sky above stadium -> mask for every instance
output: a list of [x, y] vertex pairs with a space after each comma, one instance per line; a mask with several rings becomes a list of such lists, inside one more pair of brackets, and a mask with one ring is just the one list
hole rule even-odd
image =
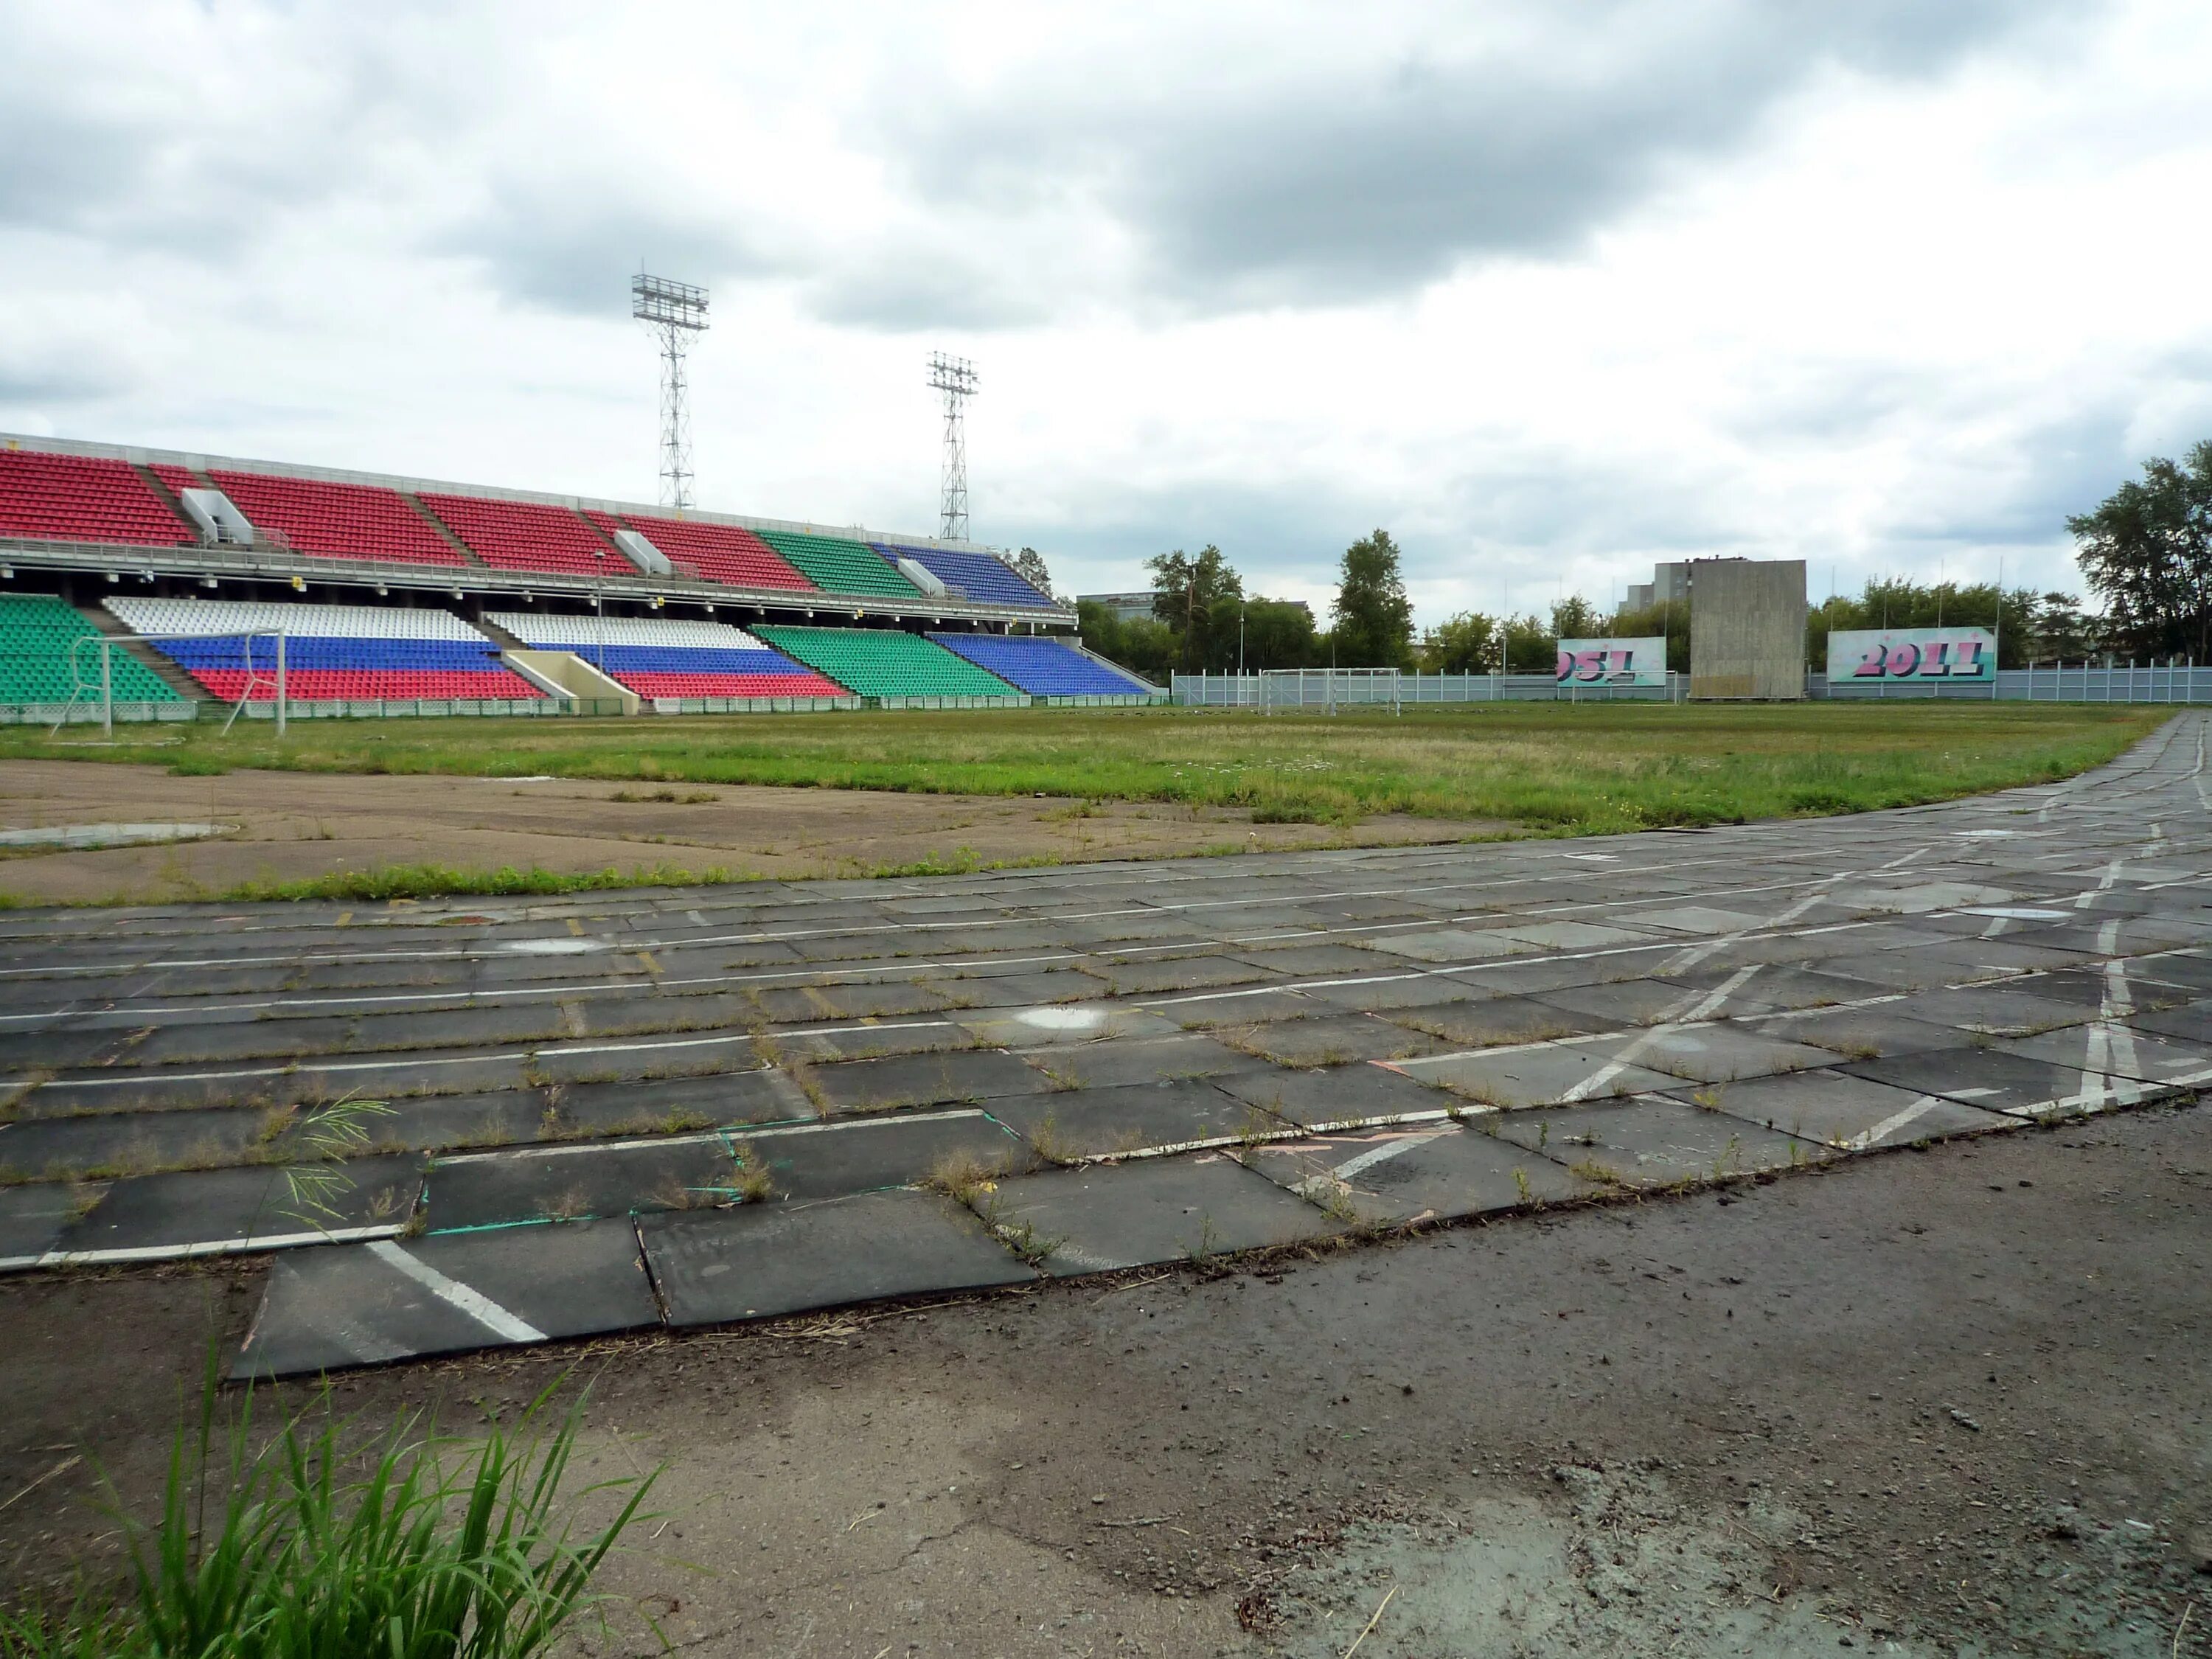
[[1066, 592], [1140, 586], [1146, 555], [1218, 543], [1256, 591], [1326, 603], [1342, 548], [1378, 525], [1399, 538], [1420, 621], [1582, 592], [1602, 605], [1657, 560], [1723, 553], [1808, 558], [1814, 597], [1884, 574], [2076, 586], [2063, 516], [2092, 505], [2142, 460], [2211, 436], [2212, 10], [2196, 0], [1601, 0], [1561, 5], [659, 6], [24, 3], [8, 8], [0, 103], [0, 428], [647, 501], [655, 495], [656, 360], [628, 311], [627, 276], [644, 266], [713, 289], [713, 324], [691, 362], [699, 505], [830, 524], [926, 532], [935, 524], [939, 415], [922, 363], [937, 349], [973, 357], [982, 382], [969, 420], [975, 537], [1044, 550]]

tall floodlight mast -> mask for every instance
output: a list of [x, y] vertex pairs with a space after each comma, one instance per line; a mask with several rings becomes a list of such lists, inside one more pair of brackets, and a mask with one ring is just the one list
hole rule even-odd
[[659, 468], [661, 506], [681, 510], [691, 505], [691, 443], [684, 360], [692, 336], [708, 328], [708, 293], [704, 288], [640, 273], [632, 277], [633, 318], [645, 323], [659, 344], [661, 356]]
[[933, 353], [928, 361], [929, 386], [945, 393], [943, 482], [939, 536], [944, 540], [965, 540], [969, 522], [964, 430], [964, 400], [977, 391], [977, 376], [970, 361]]

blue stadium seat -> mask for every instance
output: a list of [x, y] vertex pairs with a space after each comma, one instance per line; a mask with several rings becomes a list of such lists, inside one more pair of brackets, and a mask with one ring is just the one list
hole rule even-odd
[[911, 558], [946, 584], [955, 595], [979, 604], [1033, 608], [1051, 608], [1054, 602], [995, 557], [962, 551], [888, 544], [872, 544], [876, 550], [895, 564], [899, 558]]
[[1153, 694], [1158, 689], [1125, 672], [1054, 639], [1040, 636], [945, 633], [928, 636], [934, 641], [1034, 696], [1126, 696]]

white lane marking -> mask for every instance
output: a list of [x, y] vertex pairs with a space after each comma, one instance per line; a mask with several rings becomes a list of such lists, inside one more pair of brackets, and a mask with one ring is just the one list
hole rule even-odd
[[34, 1258], [9, 1259], [19, 1264], [52, 1267], [171, 1261], [395, 1237], [401, 1229], [396, 1224], [379, 1224], [222, 1240], [198, 1241], [179, 1244], [65, 1251], [56, 1249]]
[[544, 1334], [475, 1290], [436, 1271], [388, 1239], [370, 1243], [364, 1247], [382, 1261], [505, 1340], [520, 1344], [545, 1340]]
[[2106, 865], [2096, 886], [2080, 894], [2074, 902], [2075, 908], [2087, 908], [2105, 892], [2113, 887], [2126, 861], [2125, 858], [2116, 858]]
[[1759, 972], [1764, 964], [1752, 964], [1739, 970], [1708, 994], [1692, 994], [1686, 1008], [1680, 1001], [1670, 1008], [1661, 1022], [1624, 1047], [1605, 1066], [1564, 1093], [1557, 1103], [1570, 1104], [1585, 1098], [1607, 1085], [1656, 1043], [1692, 1023], [1704, 1021], [1723, 1004], [1728, 997]]
[[1359, 1154], [1333, 1168], [1330, 1172], [1338, 1181], [1348, 1182], [1358, 1174], [1450, 1133], [1458, 1133], [1455, 1126], [1404, 1135], [1382, 1146]]
[[1942, 1097], [1923, 1094], [1911, 1104], [1859, 1134], [1847, 1138], [1840, 1144], [1844, 1150], [1857, 1151], [1871, 1147], [1888, 1136], [1906, 1127], [1938, 1106], [1947, 1103]]

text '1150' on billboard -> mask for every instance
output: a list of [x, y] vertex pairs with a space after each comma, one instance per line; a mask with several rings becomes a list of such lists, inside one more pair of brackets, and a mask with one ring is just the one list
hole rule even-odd
[[1632, 687], [1663, 689], [1666, 684], [1665, 639], [1656, 636], [1646, 638], [1565, 639], [1559, 641], [1557, 684], [1563, 687]]
[[1866, 684], [1889, 681], [1988, 683], [1995, 678], [1997, 644], [1991, 631], [1976, 628], [1832, 631], [1828, 635], [1827, 675], [1831, 688], [1848, 683]]

